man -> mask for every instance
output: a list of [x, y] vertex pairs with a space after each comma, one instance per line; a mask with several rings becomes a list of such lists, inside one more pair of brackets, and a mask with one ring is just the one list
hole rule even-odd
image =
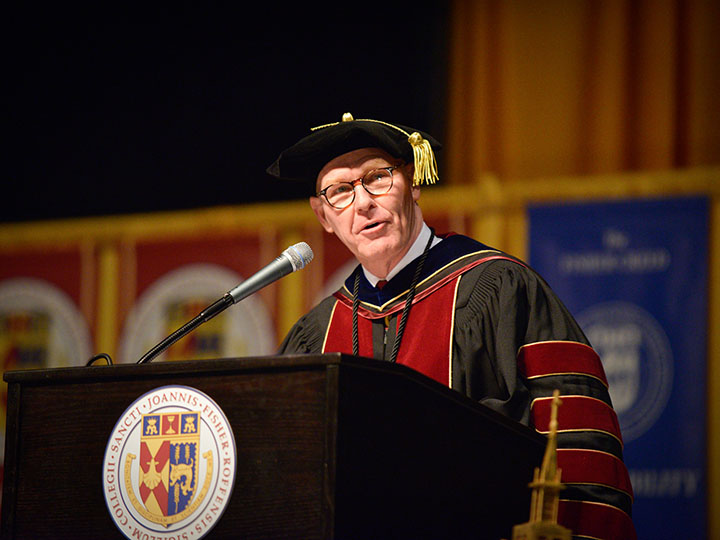
[[278, 178], [308, 181], [315, 189], [309, 203], [325, 230], [338, 236], [360, 263], [341, 289], [315, 307], [297, 322], [281, 345], [280, 353], [344, 352], [404, 364], [540, 432], [548, 432], [553, 389], [559, 388], [563, 402], [558, 433], [558, 464], [567, 487], [562, 493], [559, 521], [578, 535], [599, 538], [635, 538], [631, 517], [632, 491], [622, 456], [622, 439], [602, 366], [576, 322], [546, 283], [521, 261], [462, 235], [437, 235], [424, 222], [419, 202], [421, 182], [434, 183], [437, 177], [434, 153], [441, 145], [429, 135], [409, 128], [376, 120], [354, 120], [348, 112], [341, 122], [321, 126], [282, 153], [267, 171]]

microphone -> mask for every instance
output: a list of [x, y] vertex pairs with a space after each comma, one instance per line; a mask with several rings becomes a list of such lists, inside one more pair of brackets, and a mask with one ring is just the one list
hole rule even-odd
[[140, 364], [149, 362], [177, 341], [203, 323], [208, 321], [232, 305], [287, 275], [303, 268], [313, 259], [314, 255], [309, 245], [303, 241], [289, 247], [284, 251], [273, 261], [252, 276], [229, 291], [222, 297], [205, 309], [193, 319], [167, 337], [144, 355], [137, 363]]
[[251, 277], [241, 283], [227, 293], [232, 298], [234, 304], [277, 280], [293, 272], [303, 268], [312, 260], [314, 255], [308, 244], [301, 242], [288, 248], [278, 257], [272, 262]]

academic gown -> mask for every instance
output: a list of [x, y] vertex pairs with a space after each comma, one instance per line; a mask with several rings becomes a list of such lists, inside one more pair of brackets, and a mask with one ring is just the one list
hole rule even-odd
[[[632, 490], [622, 455], [622, 441], [617, 417], [612, 405], [602, 364], [577, 323], [545, 281], [522, 261], [462, 235], [449, 234], [427, 253], [396, 360], [542, 433], [548, 433], [553, 389], [560, 389], [562, 404], [558, 417], [558, 464], [566, 487], [560, 494], [559, 523], [586, 537], [631, 539], [637, 537], [631, 520]], [[390, 360], [399, 321], [417, 264], [416, 258], [380, 289], [371, 286], [358, 266], [341, 289], [318, 304], [295, 324], [281, 344], [280, 354], [339, 352], [352, 354], [352, 294], [356, 271], [360, 274], [358, 322], [359, 356]]]

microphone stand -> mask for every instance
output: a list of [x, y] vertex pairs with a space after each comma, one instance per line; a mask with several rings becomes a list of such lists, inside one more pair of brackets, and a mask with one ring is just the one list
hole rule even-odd
[[255, 274], [235, 287], [214, 303], [209, 306], [193, 319], [167, 337], [144, 355], [137, 363], [140, 364], [149, 362], [177, 341], [203, 323], [209, 320], [223, 311], [232, 304], [236, 303], [280, 278], [305, 266], [313, 257], [312, 251], [306, 243], [302, 242], [290, 247], [272, 262]]
[[202, 324], [208, 321], [226, 309], [234, 303], [233, 297], [228, 293], [205, 309], [193, 319], [180, 328], [175, 331], [143, 355], [137, 363], [138, 364], [148, 363], [180, 339]]

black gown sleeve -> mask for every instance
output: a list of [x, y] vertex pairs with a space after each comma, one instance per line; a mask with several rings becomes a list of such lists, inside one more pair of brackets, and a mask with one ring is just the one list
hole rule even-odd
[[298, 320], [285, 337], [278, 350], [278, 354], [314, 354], [321, 353], [323, 344], [333, 305], [336, 301], [334, 297], [328, 297], [306, 314]]
[[453, 388], [525, 424], [530, 425], [529, 406], [533, 397], [526, 381], [518, 373], [517, 356], [520, 346], [530, 343], [559, 340], [588, 344], [587, 339], [567, 309], [540, 276], [526, 267], [512, 261], [492, 261], [474, 269], [463, 276], [458, 293], [456, 308], [455, 338], [453, 356]]
[[[479, 266], [463, 276], [457, 295], [455, 337], [453, 355], [453, 388], [526, 425], [534, 427], [533, 405], [535, 401], [550, 397], [556, 388], [562, 396], [573, 396], [575, 400], [594, 404], [601, 402], [607, 405], [609, 415], [616, 419], [607, 385], [595, 378], [572, 372], [555, 373], [549, 367], [550, 376], [526, 378], [518, 365], [518, 353], [524, 345], [552, 342], [570, 342], [589, 345], [588, 340], [570, 313], [544, 280], [532, 270], [518, 263], [507, 261], [494, 261]], [[618, 436], [588, 427], [587, 429], [558, 431], [558, 448], [585, 451], [614, 456], [619, 462], [620, 476], [628, 475], [622, 460], [622, 439]], [[583, 505], [591, 504], [610, 505], [631, 516], [632, 489], [625, 491], [587, 481], [569, 485], [561, 494], [561, 498]], [[568, 398], [565, 412], [560, 406], [559, 417], [570, 415], [573, 405]], [[575, 409], [572, 413], [582, 415], [584, 411]]]

